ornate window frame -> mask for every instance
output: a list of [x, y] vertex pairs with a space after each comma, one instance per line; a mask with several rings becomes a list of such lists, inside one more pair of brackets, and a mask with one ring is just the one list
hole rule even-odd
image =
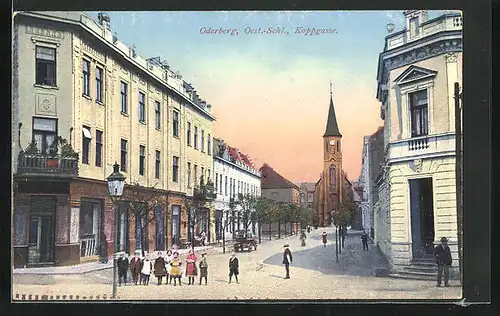
[[[428, 106], [428, 135], [433, 134], [433, 122], [434, 94], [435, 79], [438, 72], [433, 70], [411, 65], [399, 76], [394, 81], [400, 88], [402, 112], [402, 139], [411, 139], [411, 126], [410, 109], [409, 94], [415, 92], [423, 90], [427, 90]], [[414, 76], [415, 72], [420, 73], [420, 75]]]

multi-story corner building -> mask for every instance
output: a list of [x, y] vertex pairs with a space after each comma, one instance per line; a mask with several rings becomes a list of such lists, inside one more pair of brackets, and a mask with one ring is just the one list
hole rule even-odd
[[[211, 113], [211, 106], [201, 99], [191, 86], [157, 58], [146, 59], [137, 54], [135, 47], [128, 47], [112, 34], [110, 17], [100, 13], [98, 23], [85, 14], [74, 12], [20, 12], [15, 15], [13, 30], [13, 162], [14, 185], [13, 240], [15, 266], [46, 264], [62, 265], [97, 259], [102, 245], [107, 245], [110, 255], [114, 248], [113, 236], [117, 232], [119, 249], [132, 253], [143, 244], [148, 251], [162, 249], [187, 238], [188, 214], [185, 201], [193, 195], [193, 189], [202, 174], [210, 175], [213, 167], [211, 130], [214, 117]], [[128, 185], [139, 183], [147, 192], [155, 192], [159, 198], [168, 201], [168, 206], [155, 211], [155, 219], [145, 229], [145, 243], [140, 242], [137, 223], [144, 220], [122, 211], [118, 231], [114, 232], [114, 205], [109, 197], [106, 179], [113, 171], [112, 166], [117, 161]], [[77, 155], [65, 155], [62, 148], [57, 152], [51, 151], [51, 143], [60, 136], [69, 143]], [[122, 210], [124, 203], [120, 202], [118, 207]]]
[[362, 153], [362, 165], [360, 175], [358, 181], [358, 185], [360, 190], [362, 217], [363, 229], [374, 239], [376, 233], [374, 227], [374, 206], [378, 198], [378, 192], [376, 186], [375, 181], [380, 171], [380, 165], [382, 161], [383, 153], [383, 127], [381, 127], [373, 134], [364, 138]]
[[[298, 186], [281, 175], [265, 162], [260, 169], [262, 178], [261, 179], [261, 195], [275, 202], [288, 203], [292, 203], [300, 207], [300, 188]], [[271, 233], [277, 234], [278, 230], [281, 232], [291, 232], [295, 234], [299, 231], [300, 227], [298, 227], [297, 223], [287, 223], [275, 222], [270, 224], [268, 223], [262, 225], [262, 235]]]
[[[214, 181], [216, 196], [214, 203], [215, 215], [216, 241], [222, 240], [223, 236], [227, 240], [231, 240], [236, 237], [236, 232], [245, 229], [246, 220], [242, 213], [242, 207], [236, 203], [234, 210], [230, 206], [231, 201], [238, 202], [240, 195], [245, 196], [249, 195], [257, 197], [261, 195], [261, 177], [260, 172], [256, 169], [249, 156], [243, 153], [236, 148], [228, 145], [221, 139], [213, 138], [214, 176]], [[254, 236], [258, 236], [258, 230], [254, 221], [247, 228]]]
[[442, 237], [447, 237], [452, 253], [454, 271], [458, 266], [457, 243], [457, 223], [455, 169], [455, 136], [454, 83], [462, 83], [462, 19], [460, 13], [448, 13], [430, 20], [425, 10], [409, 10], [404, 12], [406, 19], [406, 26], [403, 30], [389, 34], [385, 40], [385, 47], [379, 58], [377, 99], [381, 102], [381, 116], [384, 121], [384, 141], [385, 153], [383, 169], [378, 179], [380, 197], [376, 219], [377, 244], [390, 261], [393, 270], [401, 272], [410, 266], [426, 260], [432, 261], [433, 246], [437, 245]]

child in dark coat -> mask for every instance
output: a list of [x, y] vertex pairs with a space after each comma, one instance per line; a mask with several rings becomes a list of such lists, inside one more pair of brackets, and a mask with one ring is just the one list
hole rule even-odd
[[127, 274], [129, 267], [129, 261], [127, 257], [126, 257], [124, 253], [122, 253], [118, 259], [117, 262], [119, 277], [119, 286], [121, 286], [122, 281], [122, 279], [126, 285], [127, 282]]

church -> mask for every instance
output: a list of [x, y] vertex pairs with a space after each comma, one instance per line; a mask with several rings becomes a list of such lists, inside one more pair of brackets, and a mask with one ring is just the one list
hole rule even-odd
[[327, 122], [325, 132], [323, 136], [323, 170], [315, 187], [315, 202], [316, 200], [315, 210], [317, 218], [317, 224], [321, 227], [331, 226], [332, 221], [332, 215], [338, 208], [344, 199], [352, 200], [354, 194], [351, 183], [347, 178], [342, 168], [342, 138], [337, 121], [333, 101], [332, 91], [330, 91], [330, 102]]

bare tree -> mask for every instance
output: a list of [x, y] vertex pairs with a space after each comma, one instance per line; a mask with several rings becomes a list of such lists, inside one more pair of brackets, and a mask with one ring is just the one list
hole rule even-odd
[[210, 203], [215, 197], [214, 189], [213, 184], [209, 178], [206, 184], [204, 182], [203, 175], [200, 178], [200, 184], [195, 186], [192, 198], [186, 198], [184, 201], [185, 207], [188, 212], [188, 228], [191, 233], [191, 244], [193, 251], [195, 246], [196, 235], [195, 228], [201, 223], [203, 219], [202, 215], [202, 211], [208, 208], [208, 203]]
[[140, 236], [139, 235], [142, 255], [144, 256], [147, 247], [145, 237], [145, 231], [150, 223], [158, 221], [158, 209], [163, 216], [162, 220], [168, 222], [168, 201], [166, 196], [161, 194], [161, 192], [153, 187], [145, 187], [136, 182], [125, 188], [122, 200], [127, 201], [125, 209], [120, 210], [128, 212], [128, 217], [133, 219], [135, 221], [136, 225], [139, 224]]

